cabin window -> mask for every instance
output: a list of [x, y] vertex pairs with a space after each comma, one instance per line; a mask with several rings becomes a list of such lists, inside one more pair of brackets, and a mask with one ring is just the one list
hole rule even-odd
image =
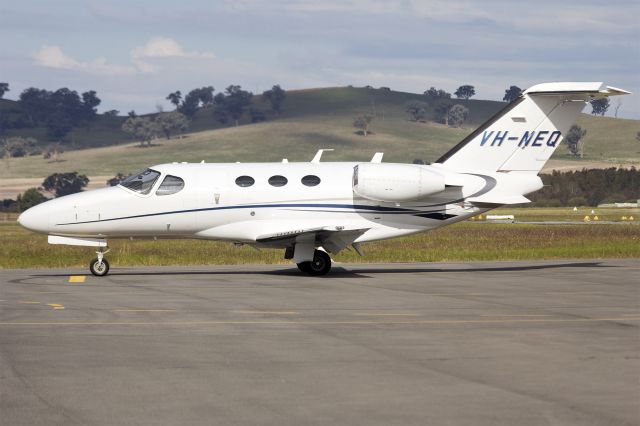
[[243, 187], [248, 187], [252, 186], [255, 182], [255, 181], [252, 177], [244, 175], [237, 178], [236, 178], [235, 182], [238, 186]]
[[321, 180], [318, 176], [312, 175], [305, 175], [301, 180], [302, 184], [309, 187], [316, 186], [321, 182]]
[[150, 169], [146, 169], [146, 170], [133, 174], [122, 181], [120, 185], [135, 192], [142, 194], [148, 194], [151, 190], [154, 184], [160, 175], [160, 173], [154, 170]]
[[283, 176], [279, 175], [275, 175], [275, 176], [270, 177], [268, 181], [270, 185], [271, 185], [275, 187], [280, 187], [285, 186], [288, 182], [287, 178]]
[[160, 196], [173, 194], [181, 191], [184, 187], [184, 180], [178, 176], [167, 175], [162, 182], [156, 192], [156, 195]]

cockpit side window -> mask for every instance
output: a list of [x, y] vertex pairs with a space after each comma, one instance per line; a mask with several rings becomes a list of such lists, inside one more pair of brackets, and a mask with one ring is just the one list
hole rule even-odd
[[142, 194], [148, 194], [151, 190], [154, 184], [160, 175], [160, 173], [154, 170], [150, 169], [146, 169], [146, 170], [133, 174], [122, 181], [120, 185], [135, 192]]
[[162, 182], [156, 191], [156, 195], [160, 196], [173, 194], [181, 191], [184, 187], [184, 180], [178, 176], [167, 175]]

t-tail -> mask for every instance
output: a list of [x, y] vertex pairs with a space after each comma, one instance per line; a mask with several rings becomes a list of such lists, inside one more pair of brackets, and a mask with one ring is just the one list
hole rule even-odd
[[514, 172], [532, 174], [536, 174], [542, 169], [582, 110], [589, 101], [597, 98], [628, 94], [629, 92], [605, 85], [600, 82], [562, 82], [558, 83], [545, 83], [534, 86], [523, 92], [519, 98], [512, 102], [436, 161], [451, 170], [460, 171]]

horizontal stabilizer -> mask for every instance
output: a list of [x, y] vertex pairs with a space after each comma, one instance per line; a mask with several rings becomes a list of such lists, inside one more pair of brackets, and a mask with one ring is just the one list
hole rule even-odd
[[601, 82], [561, 82], [557, 83], [544, 83], [533, 86], [522, 93], [524, 94], [547, 95], [560, 95], [573, 93], [577, 93], [589, 95], [591, 97], [601, 97], [622, 95], [626, 95], [632, 93], [621, 89], [605, 85]]

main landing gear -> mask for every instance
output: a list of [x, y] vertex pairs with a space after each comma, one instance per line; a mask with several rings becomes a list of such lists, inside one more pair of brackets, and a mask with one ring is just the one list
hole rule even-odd
[[107, 275], [109, 271], [109, 265], [108, 261], [104, 258], [104, 254], [106, 254], [109, 250], [104, 251], [102, 250], [96, 251], [97, 257], [90, 262], [89, 267], [91, 273], [95, 276], [99, 276], [99, 277]]
[[325, 252], [321, 250], [315, 250], [314, 253], [313, 260], [297, 263], [298, 268], [303, 272], [313, 276], [319, 276], [326, 275], [331, 269], [331, 260], [329, 255]]

